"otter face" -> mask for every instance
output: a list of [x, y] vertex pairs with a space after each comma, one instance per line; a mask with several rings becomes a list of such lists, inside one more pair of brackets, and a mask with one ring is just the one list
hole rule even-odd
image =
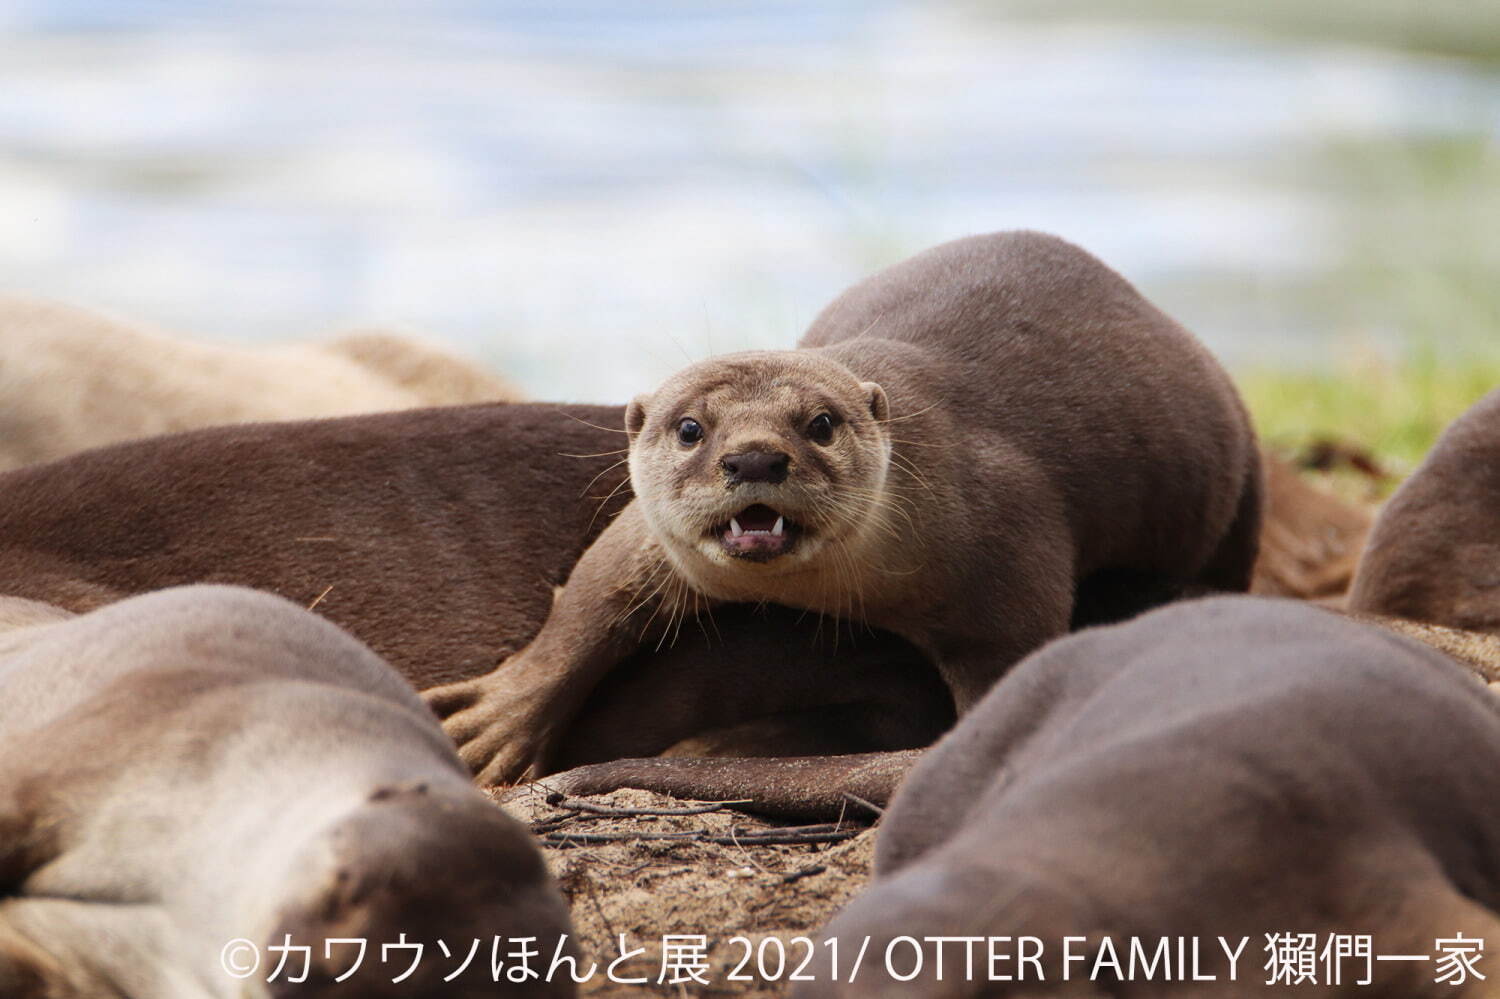
[[678, 559], [705, 560], [712, 565], [806, 568], [825, 546], [847, 541], [861, 526], [884, 485], [890, 445], [882, 423], [888, 417], [886, 396], [878, 384], [860, 381], [843, 365], [807, 351], [739, 353], [695, 364], [672, 377], [652, 395], [639, 397], [627, 408], [632, 487], [650, 528]]

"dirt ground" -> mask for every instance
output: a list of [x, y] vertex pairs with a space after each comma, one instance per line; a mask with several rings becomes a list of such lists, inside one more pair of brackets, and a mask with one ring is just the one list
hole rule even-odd
[[[855, 815], [828, 825], [788, 828], [720, 806], [696, 806], [647, 792], [627, 791], [549, 804], [545, 790], [506, 803], [504, 808], [529, 826], [542, 844], [549, 868], [570, 901], [575, 931], [585, 955], [579, 973], [598, 961], [596, 976], [579, 988], [584, 996], [783, 996], [789, 979], [813, 947], [794, 938], [815, 938], [817, 930], [868, 881], [875, 833]], [[663, 939], [668, 936], [706, 937], [706, 968], [698, 969], [695, 954], [686, 961], [703, 981], [672, 982], [673, 972], [663, 972]], [[622, 956], [620, 935], [625, 935], [625, 957], [609, 980], [608, 964]], [[765, 838], [793, 839], [799, 842], [756, 842]], [[750, 981], [729, 979], [740, 965], [740, 973]]]

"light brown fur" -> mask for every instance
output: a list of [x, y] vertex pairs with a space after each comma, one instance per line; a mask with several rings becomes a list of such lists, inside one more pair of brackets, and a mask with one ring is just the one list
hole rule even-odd
[[1294, 465], [1271, 453], [1263, 454], [1263, 464], [1266, 471], [1266, 514], [1251, 592], [1269, 596], [1285, 596], [1319, 601], [1336, 607], [1341, 604], [1351, 584], [1357, 560], [1373, 520], [1370, 511], [1346, 501], [1306, 481]]
[[[0, 619], [27, 625], [0, 635], [0, 992], [7, 999], [266, 999], [290, 994], [325, 999], [496, 995], [486, 959], [452, 984], [439, 980], [459, 963], [437, 959], [439, 938], [462, 951], [471, 940], [529, 935], [550, 959], [568, 926], [567, 908], [528, 833], [477, 793], [431, 714], [394, 670], [340, 629], [277, 597], [240, 588], [198, 586], [159, 590], [79, 617], [0, 597]], [[289, 934], [293, 945], [310, 947], [308, 982], [297, 988], [285, 981], [302, 969], [295, 955], [277, 984], [265, 985], [275, 963], [240, 982], [220, 968], [220, 950], [237, 937], [259, 946], [264, 962]], [[380, 953], [401, 934], [423, 946], [428, 958], [402, 983]], [[365, 938], [370, 952], [352, 977], [334, 982], [355, 963], [350, 950], [324, 950], [329, 938]], [[560, 999], [576, 992], [565, 979], [511, 988], [504, 993]]]
[[375, 329], [362, 329], [342, 334], [331, 340], [314, 345], [314, 349], [336, 357], [345, 357], [409, 393], [418, 401], [411, 405], [450, 405], [494, 401], [522, 401], [526, 395], [512, 382], [410, 335]]
[[327, 416], [516, 398], [514, 387], [464, 361], [391, 334], [367, 331], [325, 344], [301, 344], [256, 348], [198, 342], [66, 305], [22, 298], [0, 298], [0, 470], [51, 460], [95, 446], [203, 426]]

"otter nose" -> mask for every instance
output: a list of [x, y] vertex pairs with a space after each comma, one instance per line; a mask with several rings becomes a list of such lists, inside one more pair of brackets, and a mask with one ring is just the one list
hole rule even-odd
[[790, 456], [782, 452], [747, 451], [740, 453], [727, 455], [721, 458], [721, 464], [727, 474], [730, 484], [745, 482], [765, 482], [778, 485], [787, 478]]

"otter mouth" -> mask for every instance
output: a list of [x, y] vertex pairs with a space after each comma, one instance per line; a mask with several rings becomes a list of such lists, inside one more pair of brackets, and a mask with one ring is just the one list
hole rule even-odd
[[732, 556], [757, 561], [767, 561], [787, 553], [791, 550], [802, 532], [802, 528], [772, 508], [763, 504], [753, 504], [730, 518], [728, 522], [715, 528], [713, 532], [726, 552]]

